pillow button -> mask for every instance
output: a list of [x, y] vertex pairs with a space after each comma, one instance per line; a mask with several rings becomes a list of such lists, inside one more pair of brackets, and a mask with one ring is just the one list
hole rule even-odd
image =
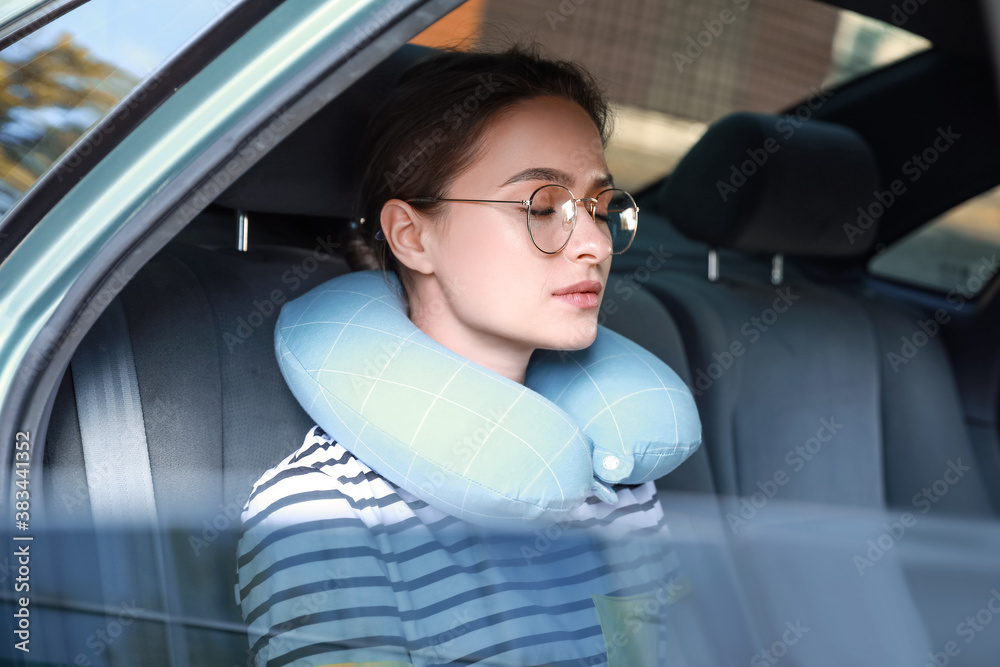
[[620, 464], [620, 460], [616, 456], [610, 455], [604, 458], [602, 462], [603, 467], [608, 470], [614, 470], [618, 468]]

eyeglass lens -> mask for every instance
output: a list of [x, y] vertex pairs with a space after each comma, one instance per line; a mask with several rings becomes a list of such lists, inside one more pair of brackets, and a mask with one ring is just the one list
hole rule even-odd
[[[565, 245], [573, 230], [577, 207], [570, 191], [560, 185], [549, 185], [538, 189], [532, 197], [528, 214], [529, 232], [534, 243], [543, 252], [554, 253]], [[637, 225], [637, 209], [633, 199], [627, 192], [617, 189], [603, 191], [598, 197], [596, 205], [591, 202], [582, 202], [587, 210], [592, 213], [601, 230], [611, 240], [613, 253], [618, 254], [627, 249], [633, 240]]]

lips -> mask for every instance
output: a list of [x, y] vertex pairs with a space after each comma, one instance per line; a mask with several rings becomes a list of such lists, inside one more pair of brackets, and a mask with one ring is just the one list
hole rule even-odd
[[602, 289], [600, 281], [590, 280], [588, 281], [582, 281], [558, 290], [553, 293], [555, 297], [572, 305], [581, 308], [589, 309], [596, 308], [599, 304], [599, 294]]
[[594, 280], [585, 280], [560, 289], [552, 293], [556, 296], [567, 295], [578, 293], [588, 293], [599, 294], [602, 288], [601, 282]]

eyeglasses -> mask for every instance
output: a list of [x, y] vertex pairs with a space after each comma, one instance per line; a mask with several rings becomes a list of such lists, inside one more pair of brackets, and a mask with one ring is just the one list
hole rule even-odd
[[569, 189], [561, 185], [549, 184], [537, 188], [527, 200], [502, 200], [458, 199], [429, 197], [409, 199], [407, 203], [426, 203], [449, 202], [518, 204], [525, 207], [527, 228], [533, 244], [543, 253], [554, 254], [562, 250], [568, 242], [575, 228], [578, 204], [582, 203], [612, 244], [612, 254], [621, 254], [629, 248], [635, 237], [639, 209], [631, 195], [623, 190], [613, 188], [602, 191], [594, 198], [576, 198]]

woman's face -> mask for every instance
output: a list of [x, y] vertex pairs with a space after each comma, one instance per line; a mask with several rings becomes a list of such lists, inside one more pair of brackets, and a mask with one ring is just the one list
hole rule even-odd
[[[578, 205], [576, 226], [567, 244], [557, 254], [545, 254], [536, 248], [527, 232], [525, 208], [519, 204], [445, 203], [428, 230], [430, 238], [427, 248], [434, 275], [419, 275], [417, 309], [412, 312], [414, 321], [435, 340], [477, 362], [512, 377], [504, 368], [527, 367], [527, 358], [535, 348], [566, 350], [584, 349], [595, 340], [599, 308], [611, 263], [611, 243], [583, 205]], [[553, 97], [541, 97], [520, 103], [504, 112], [485, 130], [475, 162], [455, 179], [446, 198], [513, 200], [528, 199], [536, 188], [553, 182], [569, 188], [576, 198], [593, 197], [612, 184], [597, 128], [586, 112], [576, 103]], [[556, 293], [588, 281], [599, 288], [595, 296], [578, 295], [561, 296]]]

